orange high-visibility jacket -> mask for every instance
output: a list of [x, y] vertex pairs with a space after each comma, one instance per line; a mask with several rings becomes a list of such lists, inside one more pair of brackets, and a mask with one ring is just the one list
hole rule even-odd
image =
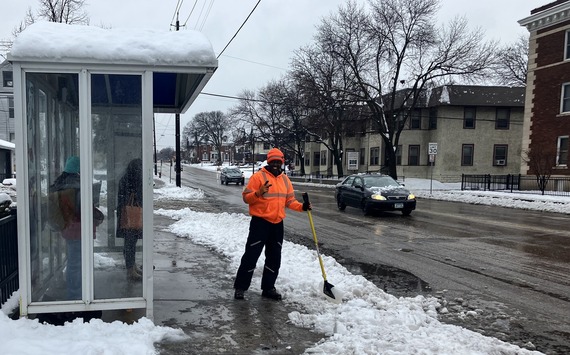
[[[281, 222], [286, 217], [285, 207], [300, 212], [302, 211], [302, 204], [295, 199], [293, 186], [287, 175], [282, 173], [276, 177], [263, 168], [251, 176], [247, 185], [243, 191], [242, 196], [245, 203], [249, 204], [249, 212], [251, 216], [261, 217], [274, 224]], [[267, 180], [271, 186], [266, 194], [258, 198], [255, 193]]]

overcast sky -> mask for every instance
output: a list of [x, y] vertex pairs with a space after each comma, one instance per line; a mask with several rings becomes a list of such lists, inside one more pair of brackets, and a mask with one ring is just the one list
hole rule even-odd
[[[344, 4], [347, 0], [263, 0], [238, 34], [219, 59], [219, 68], [202, 92], [236, 97], [245, 89], [256, 90], [285, 74], [294, 50], [310, 43], [315, 32], [315, 25], [319, 23], [321, 18], [335, 12], [340, 4]], [[516, 22], [530, 15], [531, 10], [551, 2], [547, 0], [481, 0], [473, 1], [441, 0], [440, 21], [444, 23], [456, 16], [466, 16], [472, 29], [480, 26], [484, 30], [489, 39], [497, 39], [504, 43], [513, 42], [519, 35], [529, 33]], [[222, 51], [259, 0], [182, 0], [179, 15], [181, 30], [190, 29], [201, 30], [211, 42], [216, 56]], [[86, 0], [87, 5], [85, 9], [90, 18], [90, 24], [116, 28], [125, 27], [135, 28], [174, 29], [174, 12], [179, 0]], [[27, 8], [38, 9], [39, 0], [0, 0], [0, 40], [10, 39], [13, 28], [24, 18]], [[225, 112], [237, 101], [204, 95], [200, 95], [181, 120], [182, 127], [198, 112], [219, 110]], [[174, 115], [159, 115], [156, 124], [158, 148], [174, 147]]]

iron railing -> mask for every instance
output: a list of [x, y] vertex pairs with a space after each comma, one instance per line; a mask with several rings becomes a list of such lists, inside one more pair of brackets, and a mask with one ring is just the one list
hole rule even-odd
[[18, 268], [18, 243], [17, 224], [16, 209], [11, 210], [9, 215], [0, 218], [0, 304], [4, 304], [13, 293], [19, 289]]
[[503, 175], [492, 175], [488, 174], [482, 175], [469, 175], [463, 174], [461, 181], [461, 190], [471, 190], [494, 191], [520, 193], [539, 194], [557, 196], [570, 196], [570, 177], [549, 177], [549, 178], [511, 174]]

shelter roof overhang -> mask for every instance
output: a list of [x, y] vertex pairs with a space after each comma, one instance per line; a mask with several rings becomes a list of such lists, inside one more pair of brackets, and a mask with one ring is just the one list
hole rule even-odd
[[184, 113], [196, 98], [217, 68], [218, 64], [210, 42], [202, 33], [190, 30], [180, 31], [160, 31], [144, 29], [106, 29], [90, 26], [70, 25], [47, 22], [39, 22], [30, 26], [17, 37], [7, 58], [14, 63], [18, 62], [24, 67], [28, 66], [36, 68], [57, 66], [59, 68], [95, 68], [99, 70], [119, 70], [123, 69], [148, 70], [153, 71], [153, 110], [158, 113]]

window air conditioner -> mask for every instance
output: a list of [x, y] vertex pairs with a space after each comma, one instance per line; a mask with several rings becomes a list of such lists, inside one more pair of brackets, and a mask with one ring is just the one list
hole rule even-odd
[[495, 161], [495, 165], [499, 166], [503, 166], [506, 165], [506, 161], [504, 159], [500, 159]]

